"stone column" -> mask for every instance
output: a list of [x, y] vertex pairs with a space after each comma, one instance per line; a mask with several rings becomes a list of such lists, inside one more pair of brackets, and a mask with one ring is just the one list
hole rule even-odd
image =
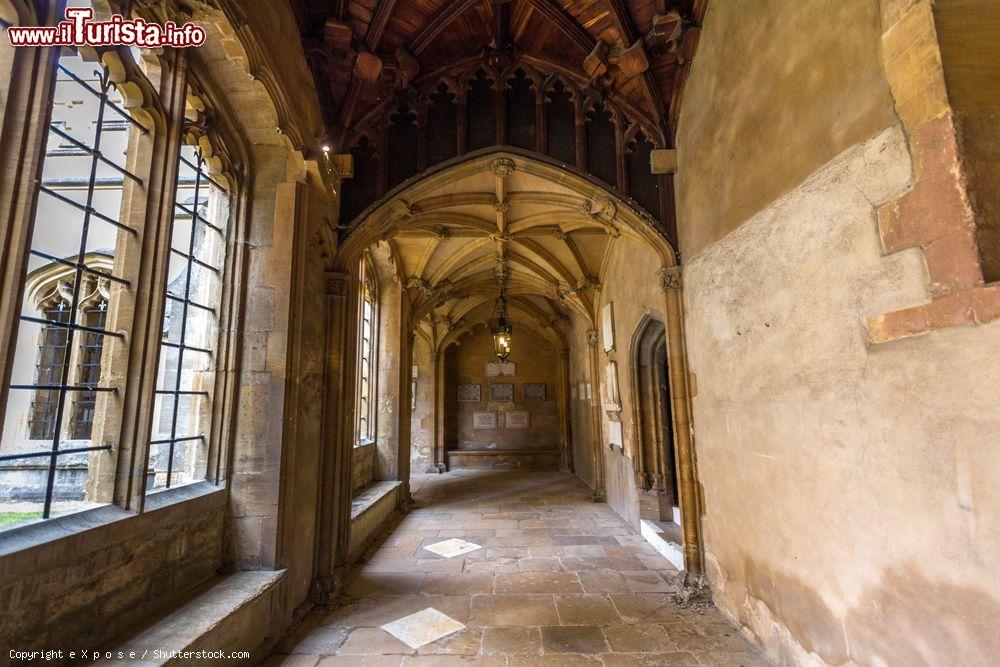
[[661, 285], [664, 291], [667, 317], [667, 347], [672, 415], [679, 489], [678, 493], [681, 516], [681, 528], [684, 553], [685, 568], [689, 576], [703, 575], [701, 527], [702, 501], [693, 440], [693, 427], [691, 419], [691, 382], [687, 362], [683, 323], [683, 309], [681, 279], [681, 267], [668, 267], [661, 270]]
[[319, 508], [320, 520], [317, 541], [316, 580], [314, 590], [321, 599], [336, 595], [341, 587], [338, 567], [347, 562], [350, 532], [351, 476], [351, 440], [348, 434], [354, 429], [351, 417], [352, 394], [350, 390], [352, 348], [350, 344], [352, 292], [350, 276], [346, 273], [328, 272], [325, 293], [327, 313], [326, 368], [326, 390], [324, 404], [324, 440], [321, 467]]
[[593, 498], [594, 502], [606, 502], [604, 452], [600, 397], [599, 338], [599, 331], [590, 329], [587, 333], [587, 342], [590, 349], [589, 359], [590, 363], [591, 392], [592, 448], [594, 460]]
[[[401, 337], [399, 387], [399, 423], [398, 430], [397, 479], [403, 483], [402, 496], [404, 503], [409, 504], [412, 500], [410, 493], [410, 489], [412, 413], [412, 369], [415, 332], [410, 330]], [[405, 321], [409, 321], [408, 300], [405, 300], [404, 309]]]
[[444, 438], [445, 426], [444, 420], [445, 400], [446, 402], [444, 350], [432, 352], [432, 361], [434, 377], [433, 393], [434, 397], [433, 417], [434, 421], [432, 446], [433, 452], [433, 460], [427, 472], [441, 473], [448, 472]]
[[570, 422], [571, 418], [570, 395], [569, 364], [569, 349], [560, 349], [559, 354], [558, 400], [561, 438], [561, 470], [570, 473], [574, 472]]
[[[20, 48], [14, 50], [10, 84], [5, 86], [4, 130], [0, 135], [0, 215], [5, 223], [0, 226], [0, 361], [2, 365], [4, 382], [0, 383], [0, 404], [5, 405], [21, 312], [26, 254], [31, 244], [34, 204], [37, 197], [36, 179], [40, 178], [48, 135], [49, 111], [54, 82], [53, 72], [59, 55], [59, 48]], [[57, 3], [49, 3], [50, 8], [46, 15], [35, 17], [36, 25], [52, 25], [62, 17]]]

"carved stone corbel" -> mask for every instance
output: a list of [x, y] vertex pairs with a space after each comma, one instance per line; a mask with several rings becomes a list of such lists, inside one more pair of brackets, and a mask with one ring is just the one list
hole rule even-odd
[[494, 160], [490, 164], [491, 170], [494, 175], [501, 178], [504, 178], [510, 175], [515, 169], [515, 164], [512, 159], [504, 158], [499, 158]]
[[662, 269], [658, 272], [661, 280], [661, 287], [664, 292], [676, 291], [681, 289], [681, 267], [670, 267]]
[[325, 295], [337, 298], [345, 298], [348, 296], [350, 287], [350, 276], [345, 273], [341, 273], [327, 272]]

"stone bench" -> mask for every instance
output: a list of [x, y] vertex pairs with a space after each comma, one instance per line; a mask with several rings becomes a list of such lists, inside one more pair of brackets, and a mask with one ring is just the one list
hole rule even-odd
[[268, 635], [273, 593], [277, 591], [277, 584], [284, 577], [285, 570], [270, 571], [248, 571], [217, 577], [194, 591], [176, 608], [103, 650], [111, 652], [113, 657], [97, 661], [104, 665], [176, 665], [215, 662], [237, 662], [231, 661], [200, 660], [195, 656], [184, 656], [183, 652], [250, 652], [250, 656], [240, 662], [259, 661], [261, 656], [253, 655]]
[[524, 470], [537, 471], [558, 470], [561, 459], [560, 450], [552, 449], [465, 449], [447, 451], [448, 470], [468, 469], [481, 470]]

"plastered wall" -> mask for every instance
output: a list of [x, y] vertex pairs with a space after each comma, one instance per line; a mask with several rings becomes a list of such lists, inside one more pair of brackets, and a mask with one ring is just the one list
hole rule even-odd
[[[612, 304], [614, 327], [614, 348], [606, 353], [603, 338], [599, 341], [599, 376], [602, 405], [609, 400], [606, 378], [607, 364], [614, 360], [617, 369], [624, 448], [609, 448], [608, 415], [602, 410], [601, 424], [602, 452], [605, 467], [607, 500], [613, 509], [635, 528], [639, 525], [638, 496], [634, 480], [634, 456], [638, 434], [632, 414], [635, 397], [631, 387], [632, 365], [632, 338], [647, 316], [664, 322], [664, 296], [657, 273], [661, 266], [659, 258], [654, 251], [626, 237], [620, 237], [615, 240], [606, 265], [598, 302], [599, 313], [608, 303]], [[590, 403], [579, 396], [581, 382], [589, 382], [589, 346], [586, 339], [586, 330], [590, 327], [578, 316], [574, 316], [573, 339], [570, 347], [571, 367], [571, 380], [575, 379], [577, 398], [571, 401], [575, 459], [578, 476], [592, 484], [590, 465], [593, 455], [590, 437]]]
[[[693, 400], [696, 450], [705, 503], [704, 536], [707, 570], [717, 604], [741, 623], [781, 664], [938, 665], [993, 665], [1000, 650], [994, 623], [1000, 614], [1000, 498], [995, 480], [1000, 478], [1000, 361], [1000, 325], [960, 327], [893, 343], [872, 344], [864, 324], [871, 315], [928, 301], [928, 277], [919, 249], [882, 255], [875, 209], [913, 186], [911, 152], [876, 69], [879, 34], [872, 26], [876, 2], [803, 3], [774, 1], [759, 3], [714, 3], [688, 84], [678, 135], [683, 176], [678, 179], [681, 236], [687, 250], [684, 275], [687, 347], [698, 393]], [[828, 48], [844, 53], [843, 75], [827, 69]], [[728, 79], [738, 72], [746, 86]], [[814, 5], [825, 17], [810, 17]]]
[[804, 178], [844, 150], [893, 122], [892, 102], [881, 66], [879, 45], [880, 21], [877, 0], [802, 1], [798, 0], [727, 0], [709, 3], [698, 52], [684, 95], [680, 133], [677, 142], [680, 170], [675, 180], [678, 206], [680, 249], [685, 259], [718, 240], [763, 207], [797, 186]]

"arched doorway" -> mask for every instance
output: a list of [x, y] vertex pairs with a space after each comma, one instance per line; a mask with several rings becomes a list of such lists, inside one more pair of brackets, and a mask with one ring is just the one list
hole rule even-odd
[[637, 449], [634, 461], [636, 486], [640, 491], [640, 515], [642, 519], [680, 524], [679, 487], [669, 380], [669, 368], [665, 325], [660, 321], [648, 317], [636, 333], [632, 348], [633, 390], [636, 397], [634, 422], [638, 430]]

